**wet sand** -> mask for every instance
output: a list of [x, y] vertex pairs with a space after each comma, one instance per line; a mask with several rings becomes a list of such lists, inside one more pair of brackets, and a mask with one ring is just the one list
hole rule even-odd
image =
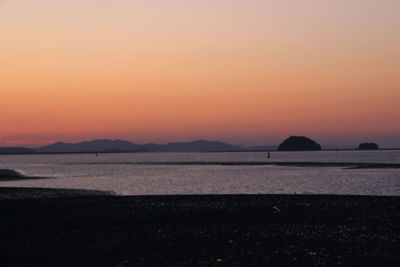
[[25, 180], [44, 179], [48, 179], [51, 177], [37, 177], [27, 176], [19, 172], [14, 170], [4, 169], [0, 169], [0, 182], [3, 181], [12, 181]]
[[[335, 265], [358, 266], [399, 266], [400, 259], [400, 197], [276, 195], [162, 196], [129, 197], [92, 195], [49, 198], [42, 194], [42, 198], [0, 200], [0, 266], [200, 266], [331, 266]], [[0, 194], [26, 190], [32, 189], [3, 189]]]

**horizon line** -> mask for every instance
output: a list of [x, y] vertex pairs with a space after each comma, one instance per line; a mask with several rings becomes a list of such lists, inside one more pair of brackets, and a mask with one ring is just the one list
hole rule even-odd
[[[68, 142], [66, 141], [52, 141], [48, 143], [37, 144], [21, 143], [17, 143], [10, 145], [0, 143], [0, 147], [20, 147], [35, 148], [39, 148], [52, 145], [59, 143], [68, 144], [79, 144], [87, 142], [102, 141], [121, 141], [128, 142], [139, 145], [147, 145], [151, 144], [160, 145], [164, 145], [176, 143], [191, 143], [199, 141], [214, 142], [221, 142], [230, 145], [237, 146], [241, 146], [245, 148], [263, 146], [280, 146], [277, 143], [273, 144], [264, 143], [260, 144], [247, 145], [240, 143], [233, 143], [219, 140], [205, 139], [193, 139], [189, 141], [177, 141], [159, 142], [161, 143], [155, 142], [151, 142], [139, 143], [130, 140], [118, 138], [95, 138], [90, 140], [86, 139], [79, 141]], [[320, 145], [326, 147], [343, 148], [348, 149], [353, 147], [357, 148], [360, 143], [349, 144], [334, 144], [326, 143]], [[396, 149], [400, 147], [392, 146], [383, 146], [380, 148], [391, 149]], [[288, 136], [279, 143], [282, 143]], [[290, 135], [293, 136], [300, 136], [298, 135]], [[371, 141], [365, 141], [368, 142], [373, 142]], [[361, 142], [362, 143], [366, 142]]]

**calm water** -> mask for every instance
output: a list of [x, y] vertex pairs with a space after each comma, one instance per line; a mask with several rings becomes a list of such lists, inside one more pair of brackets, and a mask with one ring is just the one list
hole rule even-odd
[[320, 193], [339, 194], [384, 195], [400, 195], [400, 169], [346, 169], [334, 167], [318, 167], [312, 168], [276, 166], [241, 166], [195, 165], [141, 165], [136, 163], [153, 162], [227, 162], [280, 161], [284, 162], [293, 161], [371, 163], [400, 163], [400, 151], [345, 151], [346, 152], [272, 152], [272, 159], [267, 159], [265, 153], [143, 153], [117, 154], [100, 154], [97, 158], [94, 154], [60, 155], [8, 156], [0, 156], [0, 169], [14, 169], [31, 176], [40, 176], [55, 177], [51, 179], [0, 182], [0, 186], [60, 188], [91, 189], [113, 191], [118, 194], [127, 195], [172, 194], [250, 194], [273, 193], [322, 194]]

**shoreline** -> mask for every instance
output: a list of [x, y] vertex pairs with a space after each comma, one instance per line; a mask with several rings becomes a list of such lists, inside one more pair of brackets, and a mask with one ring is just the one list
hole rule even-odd
[[108, 198], [112, 201], [112, 197], [121, 198], [136, 198], [157, 199], [166, 198], [164, 199], [183, 198], [206, 198], [245, 197], [266, 197], [270, 196], [283, 197], [299, 197], [322, 198], [389, 198], [400, 199], [400, 195], [375, 195], [335, 194], [313, 193], [264, 193], [247, 193], [243, 194], [239, 193], [209, 194], [165, 194], [135, 195], [121, 195], [111, 191], [88, 189], [58, 188], [36, 187], [26, 187], [4, 186], [0, 186], [0, 201], [5, 200], [48, 199], [59, 199], [74, 198], [78, 199], [82, 197], [86, 198], [89, 197], [99, 198], [104, 197]]
[[0, 182], [5, 181], [15, 181], [26, 180], [45, 179], [51, 179], [51, 177], [41, 177], [31, 176], [27, 176], [15, 170], [9, 169], [0, 169]]
[[[260, 266], [305, 265], [309, 266], [334, 265], [355, 265], [364, 266], [379, 265], [394, 266], [400, 262], [400, 196], [288, 195], [198, 195], [134, 196], [93, 195], [67, 196], [62, 197], [29, 199], [0, 200], [0, 212], [2, 216], [0, 223], [0, 266], [13, 266], [31, 264], [41, 266], [108, 266], [134, 266], [138, 265], [173, 266]], [[9, 188], [8, 190], [27, 190], [18, 188]]]
[[36, 155], [64, 155], [78, 154], [76, 155], [85, 154], [128, 154], [133, 153], [131, 154], [144, 153], [250, 153], [263, 153], [272, 152], [276, 153], [276, 152], [280, 153], [293, 152], [297, 153], [306, 152], [340, 152], [344, 151], [344, 152], [348, 151], [352, 152], [353, 151], [395, 151], [400, 150], [400, 148], [390, 148], [384, 147], [386, 148], [380, 148], [376, 150], [361, 150], [357, 148], [339, 148], [337, 149], [331, 148], [314, 151], [306, 151], [308, 150], [300, 151], [280, 151], [275, 149], [263, 150], [229, 150], [223, 151], [225, 150], [219, 151], [139, 151], [134, 151], [136, 150], [130, 151], [93, 151], [71, 152], [47, 152], [25, 153], [0, 153], [0, 156], [8, 156], [29, 155], [29, 156]]
[[85, 197], [104, 196], [108, 196], [115, 195], [115, 193], [110, 191], [89, 190], [83, 189], [58, 189], [53, 188], [17, 187], [0, 187], [0, 202], [3, 200], [13, 200], [36, 199], [49, 199], [60, 198]]

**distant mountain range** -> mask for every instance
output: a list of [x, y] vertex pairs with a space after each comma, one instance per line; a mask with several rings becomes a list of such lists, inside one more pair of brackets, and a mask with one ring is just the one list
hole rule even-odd
[[38, 148], [37, 151], [40, 153], [71, 153], [94, 152], [120, 152], [139, 151], [141, 150], [141, 146], [137, 144], [131, 142], [120, 140], [94, 140], [92, 141], [87, 141], [79, 143], [74, 144], [61, 142], [54, 143], [54, 144]]
[[146, 144], [137, 144], [132, 142], [121, 140], [95, 140], [91, 141], [87, 141], [78, 143], [69, 143], [59, 142], [49, 145], [34, 149], [19, 147], [6, 147], [0, 148], [0, 154], [25, 154], [48, 153], [102, 153], [106, 152], [110, 153], [123, 152], [208, 152], [231, 151], [264, 150], [272, 150], [276, 148], [276, 146], [269, 146], [247, 147], [237, 145], [233, 145], [217, 141], [198, 140], [191, 142], [177, 142], [165, 144], [156, 144], [152, 143]]
[[196, 152], [219, 151], [228, 151], [241, 150], [239, 147], [222, 142], [201, 140], [185, 143], [151, 144], [144, 144], [142, 145], [122, 140], [93, 140], [93, 141], [77, 143], [78, 144], [72, 144], [60, 142], [47, 146], [36, 149], [40, 153], [62, 153], [103, 152]]
[[[192, 142], [177, 142], [165, 144], [156, 144], [152, 143], [146, 144], [137, 144], [132, 142], [121, 140], [94, 140], [77, 143], [68, 143], [60, 142], [34, 149], [21, 147], [0, 147], [0, 154], [26, 154], [49, 153], [101, 153], [106, 152], [110, 153], [125, 152], [208, 152], [241, 151], [272, 151], [277, 149], [278, 145], [251, 146], [234, 145], [218, 141], [197, 140]], [[324, 146], [324, 149], [332, 149], [337, 148], [332, 146]], [[343, 147], [340, 149], [347, 149], [351, 147]]]

